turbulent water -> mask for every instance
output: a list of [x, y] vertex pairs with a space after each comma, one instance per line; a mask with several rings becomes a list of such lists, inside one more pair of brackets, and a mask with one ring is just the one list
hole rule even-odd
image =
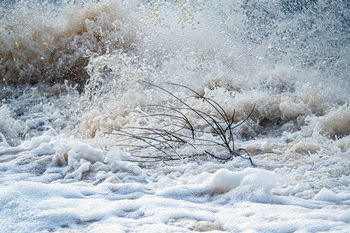
[[[189, 232], [193, 231], [228, 232], [350, 232], [350, 3], [346, 1], [317, 0], [279, 1], [248, 0], [240, 1], [144, 1], [94, 0], [62, 1], [17, 0], [0, 2], [0, 216], [1, 232]], [[233, 127], [224, 134], [219, 133], [231, 122]]]

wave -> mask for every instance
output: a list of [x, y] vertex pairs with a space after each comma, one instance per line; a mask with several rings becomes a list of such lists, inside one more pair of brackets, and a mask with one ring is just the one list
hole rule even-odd
[[[350, 48], [348, 44], [350, 11], [347, 1], [341, 1], [334, 5], [331, 1], [298, 1], [295, 6], [286, 1], [269, 2], [263, 1], [245, 1], [233, 3], [229, 1], [180, 2], [166, 1], [133, 1], [129, 3], [111, 0], [95, 1], [85, 0], [60, 2], [18, 1], [1, 7], [1, 16], [0, 43], [0, 84], [22, 84], [49, 83], [41, 95], [47, 97], [47, 92], [58, 94], [59, 103], [67, 93], [60, 88], [50, 84], [68, 81], [79, 83], [85, 91], [68, 102], [78, 102], [80, 106], [70, 105], [72, 112], [79, 112], [79, 119], [66, 124], [73, 129], [78, 121], [82, 137], [93, 138], [111, 133], [115, 127], [122, 127], [137, 122], [139, 115], [135, 113], [135, 109], [145, 110], [148, 104], [163, 104], [169, 101], [169, 97], [138, 82], [144, 80], [154, 83], [172, 82], [182, 84], [220, 103], [229, 114], [235, 109], [235, 121], [239, 123], [256, 106], [251, 118], [252, 125], [243, 124], [237, 135], [244, 138], [252, 138], [262, 135], [281, 135], [284, 131], [293, 132], [302, 130], [308, 135], [319, 132], [330, 137], [344, 137], [349, 131], [340, 127], [349, 121], [340, 117], [348, 110], [350, 85], [349, 70]], [[12, 115], [6, 112], [6, 130], [2, 132], [14, 138], [19, 129], [9, 130]], [[192, 104], [202, 111], [209, 110], [195, 99]], [[173, 92], [183, 97], [189, 94], [175, 88]], [[24, 114], [30, 110], [16, 109], [12, 104], [13, 112]], [[333, 119], [340, 118], [343, 123], [332, 126]], [[7, 95], [0, 95], [5, 100]]]
[[1, 9], [3, 16], [0, 21], [3, 26], [0, 30], [0, 68], [1, 82], [5, 84], [16, 84], [54, 83], [69, 80], [82, 85], [89, 77], [85, 68], [91, 56], [98, 56], [116, 50], [124, 52], [128, 52], [134, 49], [137, 42], [137, 25], [127, 13], [121, 3], [113, 1], [87, 1], [82, 4], [78, 4], [73, 1], [65, 1], [61, 3], [55, 3], [36, 1], [16, 1], [13, 5], [4, 5]]

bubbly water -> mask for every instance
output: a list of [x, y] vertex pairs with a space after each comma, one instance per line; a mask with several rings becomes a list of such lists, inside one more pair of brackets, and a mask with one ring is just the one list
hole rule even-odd
[[[17, 0], [0, 3], [0, 102], [0, 216], [1, 232], [188, 232], [192, 231], [229, 232], [350, 232], [350, 2], [345, 0], [335, 1], [328, 0], [272, 1], [254, 0], [232, 1], [144, 1], [94, 0], [62, 1]], [[231, 156], [220, 137], [203, 115], [221, 125], [220, 114], [205, 98], [216, 101], [237, 127], [232, 130], [235, 149], [243, 148], [250, 155], [255, 167], [249, 161], [238, 156], [228, 160], [216, 159]], [[178, 116], [186, 116], [199, 143], [179, 141], [155, 144], [154, 135], [180, 126]], [[144, 129], [153, 134], [137, 134]], [[168, 153], [178, 156], [169, 158]]]

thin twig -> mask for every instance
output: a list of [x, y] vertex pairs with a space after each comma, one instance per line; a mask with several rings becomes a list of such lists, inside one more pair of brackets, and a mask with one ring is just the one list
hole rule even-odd
[[[242, 148], [235, 150], [234, 141], [234, 129], [240, 126], [250, 118], [256, 106], [254, 105], [248, 116], [238, 123], [234, 124], [235, 110], [231, 117], [219, 103], [210, 98], [201, 95], [189, 87], [180, 84], [172, 83], [167, 83], [188, 90], [195, 94], [193, 97], [181, 98], [161, 86], [151, 83], [143, 81], [146, 84], [157, 88], [165, 92], [180, 102], [183, 106], [174, 106], [154, 104], [152, 105], [146, 105], [146, 107], [153, 107], [161, 111], [144, 115], [141, 117], [150, 118], [171, 119], [171, 130], [166, 127], [159, 128], [153, 127], [127, 127], [123, 130], [117, 129], [112, 133], [123, 137], [116, 142], [119, 142], [118, 146], [129, 147], [134, 148], [128, 151], [133, 153], [134, 156], [151, 161], [163, 161], [179, 160], [184, 159], [177, 150], [184, 145], [190, 145], [193, 149], [197, 146], [212, 147], [218, 146], [227, 150], [229, 156], [226, 158], [219, 157], [204, 149], [205, 153], [216, 159], [227, 161], [233, 159], [233, 157], [240, 157], [249, 160], [254, 167], [251, 157], [247, 151]], [[188, 98], [198, 98], [203, 100], [207, 104], [213, 108], [218, 115], [216, 116], [195, 108], [187, 102]], [[205, 122], [210, 127], [212, 131], [195, 129], [188, 116], [184, 111], [192, 112]], [[140, 155], [136, 153], [149, 148], [154, 148], [166, 156], [157, 155], [153, 156]], [[200, 135], [210, 134], [218, 136], [218, 140], [202, 138]], [[143, 145], [128, 144], [132, 140], [143, 141]], [[130, 132], [135, 130], [140, 132], [134, 133]], [[242, 151], [246, 155], [241, 155]]]

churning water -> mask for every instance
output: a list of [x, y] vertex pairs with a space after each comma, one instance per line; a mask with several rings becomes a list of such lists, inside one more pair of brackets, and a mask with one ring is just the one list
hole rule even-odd
[[[313, 0], [175, 1], [67, 0], [59, 1], [19, 0], [0, 2], [0, 200], [1, 232], [179, 232], [201, 231], [254, 232], [350, 232], [350, 1]], [[217, 103], [237, 127], [232, 130], [235, 148], [241, 148], [249, 153], [256, 167], [252, 167], [248, 160], [237, 157], [225, 162], [211, 156], [226, 157], [230, 154], [217, 134], [223, 115], [205, 100], [209, 100]], [[199, 144], [180, 131], [173, 131], [184, 119], [189, 121]], [[171, 137], [182, 137], [188, 144], [177, 138], [172, 142], [164, 132], [174, 132]]]

